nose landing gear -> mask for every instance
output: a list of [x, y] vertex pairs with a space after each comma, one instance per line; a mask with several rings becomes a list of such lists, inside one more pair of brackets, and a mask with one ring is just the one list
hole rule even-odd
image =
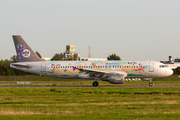
[[149, 78], [149, 86], [154, 86], [154, 83], [152, 83], [152, 78]]

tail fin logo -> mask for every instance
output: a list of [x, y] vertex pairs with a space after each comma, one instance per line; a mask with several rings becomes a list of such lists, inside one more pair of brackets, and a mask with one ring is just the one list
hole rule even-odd
[[28, 59], [32, 57], [34, 57], [34, 56], [30, 50], [25, 47], [25, 44], [24, 46], [20, 44], [17, 45], [18, 57], [20, 59]]
[[29, 50], [28, 49], [24, 49], [22, 52], [22, 56], [25, 58], [29, 58], [30, 56], [31, 55]]

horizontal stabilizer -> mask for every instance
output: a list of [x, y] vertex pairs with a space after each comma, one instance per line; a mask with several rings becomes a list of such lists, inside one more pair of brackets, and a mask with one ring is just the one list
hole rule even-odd
[[11, 66], [12, 65], [19, 68], [32, 68], [32, 66], [31, 65], [21, 64], [14, 63], [14, 65], [12, 62]]

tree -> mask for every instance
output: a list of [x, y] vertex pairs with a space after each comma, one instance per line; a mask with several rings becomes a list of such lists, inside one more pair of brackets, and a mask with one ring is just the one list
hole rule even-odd
[[3, 60], [0, 60], [0, 66], [8, 66], [9, 68], [9, 64], [12, 63], [12, 62], [7, 59]]
[[13, 55], [10, 59], [12, 63], [20, 62], [19, 61], [17, 55]]
[[80, 58], [78, 54], [79, 53], [74, 53], [73, 58], [73, 60], [79, 60]]
[[80, 60], [80, 58], [78, 54], [79, 53], [72, 53], [66, 54], [68, 53], [64, 52], [64, 56], [65, 56], [64, 60]]
[[180, 74], [180, 67], [175, 68], [177, 69], [173, 69], [173, 74]]
[[38, 58], [42, 58], [42, 57], [38, 51], [36, 51], [36, 54], [40, 57]]
[[107, 59], [110, 60], [121, 60], [121, 58], [114, 53], [114, 54], [108, 56]]
[[61, 54], [57, 53], [53, 56], [54, 57], [50, 59], [54, 61], [63, 60], [63, 55], [64, 54], [60, 53]]

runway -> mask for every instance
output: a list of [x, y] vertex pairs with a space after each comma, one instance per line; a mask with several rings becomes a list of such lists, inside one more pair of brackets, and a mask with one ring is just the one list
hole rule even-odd
[[145, 88], [143, 87], [148, 88], [158, 88], [173, 87], [180, 87], [180, 86], [100, 86], [96, 87], [90, 86], [0, 86], [0, 88]]

